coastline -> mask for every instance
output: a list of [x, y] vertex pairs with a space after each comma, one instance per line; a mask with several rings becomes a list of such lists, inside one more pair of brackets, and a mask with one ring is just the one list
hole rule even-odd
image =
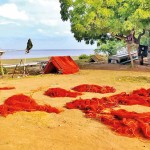
[[[22, 60], [24, 61], [24, 59], [16, 59], [18, 58], [14, 59], [2, 59], [3, 66], [5, 64], [9, 64], [7, 65], [12, 64], [20, 64], [18, 63]], [[49, 59], [48, 57], [41, 57], [37, 58], [26, 58], [27, 63], [28, 62], [32, 62], [45, 61]]]
[[[3, 65], [8, 64], [6, 65], [15, 64], [19, 64], [21, 60], [25, 61], [23, 60], [25, 59], [19, 59], [15, 58], [17, 59], [2, 59], [2, 63]], [[47, 61], [51, 58], [49, 57], [40, 57], [36, 58], [32, 57], [34, 58], [26, 58], [26, 60], [28, 63], [35, 62]], [[73, 60], [77, 60], [79, 56], [71, 56]]]

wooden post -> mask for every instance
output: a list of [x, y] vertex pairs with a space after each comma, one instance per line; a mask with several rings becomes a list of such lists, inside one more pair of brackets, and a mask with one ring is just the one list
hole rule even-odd
[[23, 76], [26, 76], [26, 65], [25, 67], [26, 63], [26, 56], [24, 59], [24, 65], [23, 72]]
[[132, 69], [134, 66], [133, 59], [131, 53], [131, 46], [128, 42], [127, 45], [127, 49], [131, 62]]
[[147, 55], [148, 61], [148, 65], [150, 65], [150, 52], [148, 52], [148, 57]]
[[[16, 65], [14, 71], [13, 72], [12, 79], [16, 73], [17, 68], [22, 66], [21, 65], [22, 63], [24, 67], [24, 63], [22, 59], [21, 59], [19, 64]], [[23, 74], [24, 76], [24, 71]], [[26, 68], [25, 67], [25, 69], [26, 69]], [[21, 74], [21, 71], [20, 72]]]
[[4, 53], [4, 51], [0, 51], [0, 64], [1, 72], [2, 76], [4, 76], [4, 72], [2, 62], [1, 57]]
[[25, 56], [24, 60], [23, 64], [24, 62], [23, 72], [23, 76], [26, 76], [27, 70], [26, 64], [27, 60], [26, 56], [28, 53], [27, 52], [27, 48], [25, 51]]

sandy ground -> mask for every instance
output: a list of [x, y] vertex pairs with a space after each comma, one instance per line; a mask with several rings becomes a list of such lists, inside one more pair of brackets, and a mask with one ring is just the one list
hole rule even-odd
[[[127, 137], [118, 135], [112, 131], [106, 126], [95, 120], [89, 118], [85, 118], [84, 114], [79, 110], [67, 110], [64, 106], [66, 103], [76, 99], [77, 98], [51, 98], [47, 96], [43, 95], [44, 91], [51, 87], [60, 87], [69, 90], [73, 87], [82, 84], [93, 84], [114, 86], [117, 90], [115, 94], [122, 92], [130, 92], [133, 90], [138, 89], [142, 87], [146, 88], [150, 88], [150, 82], [146, 79], [150, 79], [150, 72], [144, 72], [117, 70], [96, 70], [80, 70], [78, 73], [69, 75], [62, 75], [52, 74], [33, 76], [29, 76], [21, 78], [0, 78], [0, 87], [9, 86], [15, 86], [16, 89], [7, 91], [0, 91], [0, 104], [3, 104], [4, 100], [12, 95], [22, 93], [31, 96], [35, 99], [37, 103], [42, 104], [51, 104], [49, 105], [65, 110], [59, 114], [40, 112], [18, 112], [12, 115], [8, 115], [7, 117], [0, 117], [0, 150], [150, 150], [150, 141], [148, 140]], [[142, 106], [122, 106], [119, 108], [124, 108], [130, 111], [146, 112], [150, 111], [150, 108]], [[104, 94], [88, 93], [84, 93], [84, 95], [79, 97], [88, 98], [108, 96], [114, 94]], [[131, 80], [125, 77], [131, 77], [137, 80]], [[138, 81], [139, 77], [143, 77], [142, 80]]]

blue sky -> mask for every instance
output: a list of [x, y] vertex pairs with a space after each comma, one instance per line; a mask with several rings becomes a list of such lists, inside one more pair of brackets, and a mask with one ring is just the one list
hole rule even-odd
[[86, 45], [85, 42], [78, 43], [74, 38], [72, 33], [70, 31], [70, 23], [68, 22], [64, 22], [61, 20], [60, 11], [60, 7], [59, 0], [0, 0], [0, 48], [3, 49], [25, 49], [27, 41], [30, 37], [33, 43], [33, 49], [88, 49], [95, 49], [96, 47], [95, 45], [91, 46], [92, 45]]

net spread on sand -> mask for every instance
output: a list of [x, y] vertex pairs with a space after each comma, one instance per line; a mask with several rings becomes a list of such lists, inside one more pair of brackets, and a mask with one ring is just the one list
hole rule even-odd
[[[112, 108], [116, 107], [116, 108], [120, 105], [141, 105], [150, 107], [150, 88], [148, 89], [140, 88], [142, 89], [132, 91], [132, 92], [128, 94], [125, 92], [108, 97], [99, 98], [85, 99], [81, 99], [81, 98], [68, 103], [66, 103], [66, 108], [71, 109], [79, 109], [83, 111], [85, 113], [86, 117], [93, 118], [99, 121], [108, 126], [114, 131], [119, 134], [131, 137], [144, 137], [148, 139], [150, 139], [150, 112], [139, 113], [135, 112], [129, 112], [123, 109], [115, 110]], [[4, 104], [0, 106], [0, 115], [2, 116], [6, 116], [10, 114], [12, 114], [18, 111], [44, 111], [50, 113], [55, 112], [53, 113], [58, 113], [61, 111], [56, 108], [52, 107], [49, 105], [38, 105], [35, 101], [35, 100], [30, 97], [23, 94], [17, 94], [19, 95], [14, 95], [5, 100]], [[47, 95], [51, 97], [76, 97], [80, 95], [82, 95], [83, 94], [78, 92], [86, 92], [104, 93], [115, 92], [115, 90], [113, 87], [105, 86], [92, 85], [82, 84], [84, 85], [80, 85], [73, 88], [71, 89], [77, 91], [77, 92], [73, 92], [60, 88], [49, 88], [45, 93], [45, 95]], [[0, 88], [1, 90], [5, 90], [14, 89], [14, 87], [2, 87], [4, 88]], [[109, 109], [110, 111], [106, 111], [104, 110]]]
[[[104, 124], [108, 125], [112, 130], [120, 134], [121, 135], [123, 135], [131, 137], [144, 137], [150, 139], [150, 112], [141, 113], [131, 112], [122, 109], [118, 110], [114, 110], [113, 108], [118, 106], [121, 105], [139, 105], [150, 106], [150, 89], [146, 89], [142, 88], [143, 89], [135, 90], [129, 94], [125, 93], [125, 92], [108, 97], [104, 97], [100, 99], [96, 98], [88, 99], [80, 99], [67, 103], [66, 106], [69, 109], [79, 109], [83, 111], [86, 115], [86, 117], [94, 118], [94, 119], [98, 120]], [[110, 108], [110, 112], [105, 112], [106, 108]]]
[[95, 85], [91, 84], [93, 85], [85, 84], [81, 84], [83, 85], [79, 85], [72, 88], [72, 90], [80, 92], [89, 92], [100, 93], [104, 94], [105, 93], [114, 93], [116, 91], [115, 88], [108, 86], [103, 86]]
[[[87, 84], [83, 84], [72, 88], [72, 90], [74, 90], [73, 92], [68, 90], [66, 90], [62, 88], [49, 88], [47, 91], [46, 90], [44, 94], [51, 97], [76, 97], [81, 95], [83, 94], [78, 92], [86, 92], [101, 93], [101, 94], [108, 93], [114, 93], [116, 90], [112, 87], [107, 86], [91, 85]], [[77, 92], [74, 92], [75, 91]]]
[[73, 92], [60, 88], [50, 88], [46, 91], [45, 92], [44, 94], [51, 97], [76, 97], [80, 95], [82, 95], [82, 93], [77, 92]]
[[0, 87], [0, 90], [10, 90], [15, 89], [15, 87]]
[[52, 107], [49, 105], [38, 105], [35, 101], [35, 100], [30, 97], [23, 94], [17, 94], [19, 95], [14, 95], [5, 100], [4, 104], [2, 105], [0, 105], [0, 115], [2, 116], [6, 116], [10, 114], [12, 114], [19, 111], [29, 111], [27, 112], [36, 111], [44, 111], [50, 113], [59, 113], [60, 111], [56, 108]]

